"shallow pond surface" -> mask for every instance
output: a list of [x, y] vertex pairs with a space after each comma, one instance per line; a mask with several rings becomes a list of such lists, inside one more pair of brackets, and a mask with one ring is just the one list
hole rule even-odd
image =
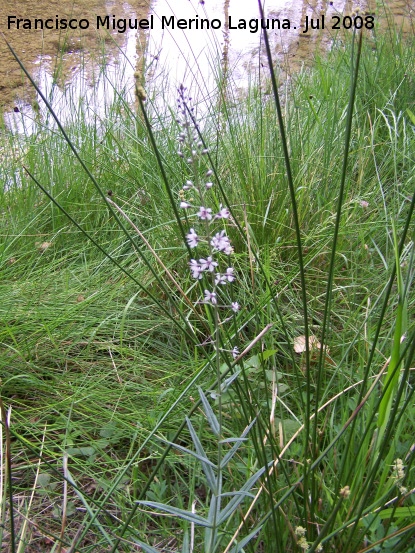
[[[206, 94], [215, 86], [217, 74], [230, 73], [236, 87], [244, 88], [253, 72], [266, 63], [262, 49], [258, 6], [256, 0], [207, 0], [203, 3], [186, 0], [152, 0], [132, 0], [128, 2], [105, 0], [41, 0], [36, 2], [0, 0], [1, 27], [6, 38], [62, 118], [73, 116], [79, 98], [99, 112], [111, 99], [113, 89], [108, 82], [129, 88], [133, 100], [134, 71], [144, 68], [142, 80], [163, 89], [168, 81], [173, 88], [182, 82], [191, 87], [195, 82]], [[348, 15], [360, 8], [361, 24], [366, 25], [364, 10], [368, 14], [377, 13], [374, 5], [352, 4], [348, 0], [317, 1], [268, 0], [265, 10], [273, 52], [276, 61], [287, 73], [308, 62], [320, 44], [329, 45], [338, 32], [334, 27], [339, 25], [341, 29], [351, 23]], [[28, 132], [41, 102], [4, 42], [0, 40], [0, 102], [5, 108], [4, 116], [7, 126]], [[394, 20], [408, 32], [413, 32], [414, 0], [399, 0], [389, 3]], [[70, 107], [65, 92], [71, 83]]]

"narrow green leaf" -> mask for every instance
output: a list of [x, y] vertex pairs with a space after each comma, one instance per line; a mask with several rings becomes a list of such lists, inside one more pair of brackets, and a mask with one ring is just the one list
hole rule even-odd
[[144, 550], [145, 553], [159, 553], [161, 552], [157, 549], [135, 538], [133, 539], [134, 543], [135, 543], [140, 546], [140, 548]]
[[208, 520], [194, 513], [165, 504], [157, 502], [147, 501], [140, 500], [142, 501], [136, 501], [136, 505], [137, 504], [150, 507], [178, 517], [182, 519], [198, 525], [206, 527], [210, 527], [210, 524]]
[[201, 387], [198, 387], [199, 394], [204, 408], [207, 419], [212, 430], [214, 434], [218, 437], [220, 436], [220, 426], [218, 420], [211, 407], [208, 400]]
[[244, 546], [245, 546], [258, 534], [262, 527], [262, 525], [261, 525], [257, 527], [252, 531], [233, 548], [230, 551], [230, 553], [237, 553], [241, 552]]
[[226, 492], [222, 494], [221, 495], [222, 498], [227, 497], [233, 497], [237, 496], [242, 495], [245, 497], [249, 497], [253, 498], [256, 496], [252, 493], [248, 492], [235, 491], [237, 492]]
[[88, 499], [81, 491], [76, 485], [74, 480], [69, 470], [66, 470], [66, 477], [69, 484], [73, 485], [73, 489], [76, 494], [83, 504], [90, 518], [94, 519], [94, 525], [97, 527], [111, 547], [113, 546], [113, 542], [110, 536], [104, 527], [101, 523], [96, 517], [96, 511], [94, 514], [94, 511], [87, 500]]
[[216, 465], [209, 460], [206, 456], [202, 456], [196, 452], [191, 450], [187, 448], [171, 442], [166, 441], [164, 442], [170, 445], [175, 449], [177, 449], [198, 459], [201, 463], [205, 463], [209, 465], [214, 469], [216, 469]]
[[230, 451], [226, 453], [221, 462], [221, 470], [223, 470], [227, 465], [233, 457], [239, 448], [242, 442], [246, 440], [246, 436], [256, 421], [256, 417], [245, 429], [241, 436], [241, 438], [234, 440], [239, 440], [235, 444], [230, 450]]
[[181, 553], [191, 553], [190, 549], [189, 534], [188, 529], [186, 529], [184, 535], [183, 540], [182, 549]]
[[380, 430], [378, 444], [382, 437], [388, 423], [393, 401], [394, 394], [399, 383], [401, 348], [402, 337], [406, 330], [407, 326], [406, 320], [407, 316], [407, 303], [405, 299], [404, 287], [400, 265], [399, 250], [396, 227], [392, 220], [392, 227], [395, 255], [395, 263], [398, 293], [398, 302], [395, 319], [395, 327], [391, 357], [384, 383], [385, 390], [379, 406], [378, 427]]
[[[263, 475], [267, 468], [268, 467], [262, 467], [252, 476], [248, 480], [244, 485], [237, 493], [237, 494], [228, 504], [222, 511], [219, 519], [218, 524], [220, 524], [229, 518], [237, 508], [239, 505], [249, 493], [248, 492], [259, 478]], [[274, 462], [272, 461], [269, 465], [270, 465]]]
[[244, 438], [240, 437], [242, 438], [227, 438], [219, 441], [218, 443], [223, 444], [227, 444], [239, 442], [238, 443], [246, 442], [248, 438]]
[[274, 349], [270, 349], [272, 350], [266, 350], [262, 352], [261, 353], [260, 355], [262, 359], [262, 361], [264, 361], [276, 354], [278, 350]]
[[73, 456], [79, 455], [82, 456], [90, 456], [96, 452], [95, 448], [94, 447], [84, 446], [86, 447], [81, 447], [77, 448], [73, 447], [69, 447], [66, 451], [68, 455]]
[[391, 518], [396, 519], [404, 519], [408, 518], [415, 519], [415, 506], [409, 506], [405, 507], [389, 508], [381, 510], [376, 513], [379, 518], [383, 520], [383, 519], [387, 519]]
[[221, 498], [213, 494], [210, 500], [210, 506], [208, 515], [208, 519], [210, 522], [210, 528], [206, 530], [205, 535], [205, 544], [204, 542], [205, 553], [209, 553], [216, 550], [216, 545], [218, 530], [219, 522], [219, 518], [221, 503]]
[[406, 111], [413, 125], [414, 124], [415, 126], [415, 115], [408, 107]]
[[221, 384], [221, 389], [222, 393], [225, 393], [233, 382], [234, 382], [239, 375], [241, 371], [237, 371], [229, 377], [224, 380]]
[[210, 463], [205, 462], [201, 459], [207, 459], [207, 456], [195, 430], [190, 420], [186, 416], [186, 421], [194, 444], [197, 452], [199, 455], [202, 464], [202, 468], [205, 474], [207, 481], [209, 487], [213, 494], [218, 494], [218, 485], [216, 476], [214, 473]]

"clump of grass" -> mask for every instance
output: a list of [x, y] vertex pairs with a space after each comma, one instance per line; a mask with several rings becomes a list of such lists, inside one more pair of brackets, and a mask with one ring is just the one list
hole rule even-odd
[[[196, 131], [207, 161], [208, 179], [198, 181], [188, 176], [189, 164], [177, 155], [177, 127], [174, 110], [161, 113], [147, 100], [140, 116], [117, 94], [108, 119], [89, 124], [86, 114], [74, 125], [42, 129], [24, 137], [1, 135], [19, 154], [7, 160], [1, 217], [2, 241], [1, 369], [3, 403], [12, 407], [4, 436], [10, 435], [10, 461], [4, 462], [4, 484], [2, 498], [3, 539], [11, 551], [30, 549], [30, 543], [58, 550], [130, 551], [139, 544], [146, 551], [410, 551], [413, 545], [413, 370], [414, 344], [412, 279], [414, 272], [412, 225], [415, 146], [411, 70], [415, 57], [412, 42], [394, 41], [393, 45], [380, 33], [375, 38], [347, 41], [295, 77], [283, 103], [275, 79], [271, 98], [256, 83], [231, 108], [231, 91], [212, 100]], [[196, 205], [210, 242], [214, 237], [209, 224], [215, 214], [227, 214], [226, 234], [234, 249], [231, 268], [217, 269], [213, 252], [192, 253], [199, 234], [189, 205]], [[200, 279], [217, 273], [225, 278], [237, 276], [233, 294], [219, 300], [220, 281], [199, 287]], [[210, 182], [211, 213], [201, 197], [201, 185]], [[234, 301], [241, 306], [236, 318], [228, 308]], [[175, 518], [160, 516], [161, 508]]]

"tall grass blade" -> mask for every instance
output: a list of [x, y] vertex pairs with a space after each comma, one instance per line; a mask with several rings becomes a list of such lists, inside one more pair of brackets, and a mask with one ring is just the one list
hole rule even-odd
[[392, 406], [393, 396], [398, 386], [400, 371], [403, 361], [401, 358], [401, 344], [407, 329], [407, 309], [408, 307], [402, 275], [400, 263], [399, 250], [395, 223], [392, 220], [392, 227], [395, 255], [395, 265], [398, 293], [398, 302], [396, 310], [395, 325], [393, 344], [389, 366], [384, 382], [384, 391], [379, 408], [379, 412], [377, 424], [379, 429], [378, 441], [381, 441], [388, 422]]

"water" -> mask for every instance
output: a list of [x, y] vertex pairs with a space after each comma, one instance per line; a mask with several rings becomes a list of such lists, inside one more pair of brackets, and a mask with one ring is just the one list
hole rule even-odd
[[[35, 17], [56, 19], [65, 17], [82, 18], [90, 24], [87, 30], [68, 33], [57, 30], [32, 31], [12, 28], [4, 33], [36, 81], [41, 91], [50, 101], [62, 121], [71, 121], [76, 114], [81, 101], [101, 116], [105, 116], [105, 106], [110, 104], [114, 94], [112, 83], [125, 88], [133, 102], [134, 72], [144, 67], [143, 81], [168, 96], [180, 83], [199, 89], [204, 96], [214, 89], [218, 74], [230, 73], [235, 87], [243, 88], [257, 69], [267, 72], [260, 30], [255, 31], [255, 22], [260, 18], [256, 0], [206, 0], [204, 4], [187, 0], [153, 0], [151, 6], [144, 0], [116, 1], [92, 0], [75, 3], [71, 0], [62, 0], [59, 14], [49, 12], [49, 1], [43, 6], [40, 0], [35, 14], [33, 6], [19, 11], [33, 23]], [[329, 47], [336, 33], [331, 27], [333, 23], [332, 16], [350, 14], [353, 6], [345, 0], [297, 2], [285, 0], [271, 0], [266, 3], [265, 14], [266, 18], [279, 20], [281, 28], [269, 31], [274, 59], [289, 73], [310, 60], [319, 44]], [[21, 87], [21, 70], [3, 44], [0, 48], [3, 63], [0, 67], [0, 83], [6, 126], [18, 132], [31, 132], [39, 108], [43, 111], [41, 97], [30, 87]], [[414, 2], [402, 0], [390, 4], [396, 19], [411, 29]], [[118, 32], [127, 19], [151, 20], [153, 28]], [[307, 18], [316, 21], [323, 13], [325, 17], [325, 28], [304, 33]], [[98, 38], [104, 38], [106, 46], [106, 62], [105, 71], [92, 60], [100, 54], [101, 43]], [[8, 0], [0, 0], [1, 13], [8, 15], [15, 13], [15, 4]], [[97, 15], [101, 22], [109, 15], [110, 30], [97, 30]], [[201, 21], [206, 18], [218, 28], [200, 29]], [[177, 29], [177, 19], [186, 20], [192, 28]], [[173, 15], [175, 27], [167, 25]], [[248, 29], [237, 28], [245, 23]], [[167, 80], [171, 88], [166, 90]]]

